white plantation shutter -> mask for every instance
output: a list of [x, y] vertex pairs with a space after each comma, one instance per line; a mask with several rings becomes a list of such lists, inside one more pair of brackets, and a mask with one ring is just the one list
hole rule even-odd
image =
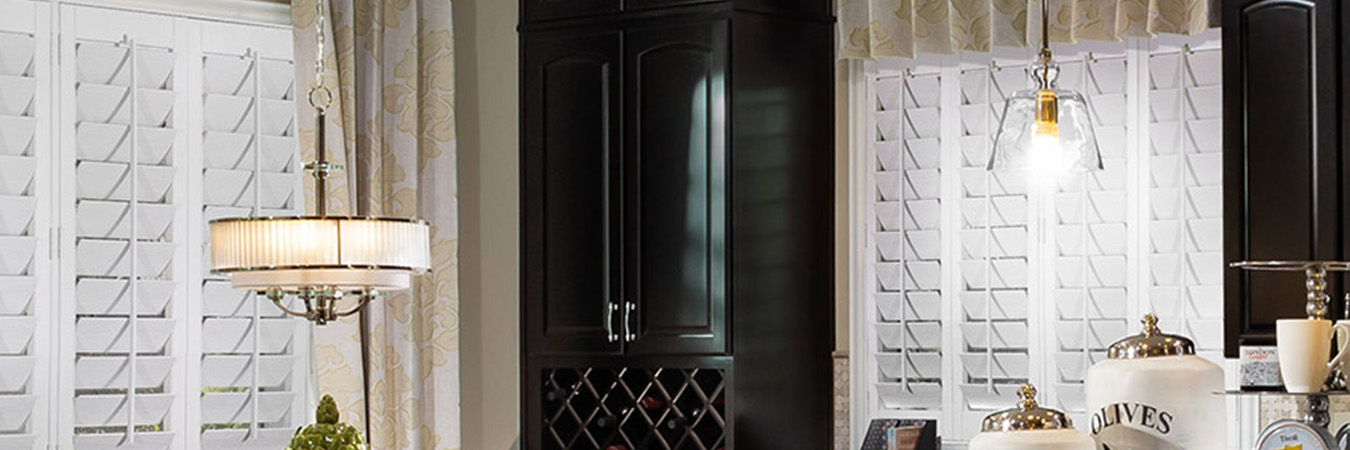
[[[231, 289], [227, 280], [207, 271], [207, 221], [216, 217], [290, 214], [304, 210], [295, 122], [297, 107], [289, 28], [225, 23], [87, 6], [57, 7], [60, 35], [33, 25], [52, 23], [46, 3], [0, 0], [8, 13], [0, 18], [0, 160], [0, 197], [0, 251], [0, 431], [0, 449], [59, 445], [79, 449], [282, 449], [295, 427], [309, 421], [308, 327], [304, 321], [285, 316], [269, 300]], [[47, 234], [59, 231], [56, 255], [47, 256]], [[26, 83], [35, 85], [26, 106], [16, 106]], [[50, 61], [46, 49], [54, 48], [62, 63]]]
[[1014, 405], [1018, 386], [1031, 381], [1040, 388], [1042, 402], [1068, 412], [1078, 426], [1085, 424], [1083, 384], [1087, 368], [1103, 358], [1110, 343], [1139, 329], [1138, 318], [1148, 311], [1159, 315], [1165, 330], [1194, 337], [1204, 357], [1222, 358], [1221, 155], [1221, 89], [1217, 30], [1202, 36], [1057, 47], [1061, 85], [1087, 96], [1106, 170], [1067, 176], [1044, 187], [1030, 183], [1026, 175], [985, 171], [1005, 98], [1030, 85], [1026, 72], [1035, 55], [1023, 49], [874, 63], [869, 69], [875, 131], [866, 179], [877, 195], [868, 199], [867, 279], [868, 355], [866, 408], [872, 416], [939, 419], [945, 436], [958, 443], [974, 436], [987, 413]]
[[63, 340], [62, 358], [70, 363], [73, 406], [69, 424], [76, 449], [162, 449], [180, 446], [188, 429], [182, 419], [187, 400], [183, 378], [189, 313], [186, 289], [186, 193], [187, 109], [186, 54], [176, 46], [176, 27], [172, 18], [84, 8], [62, 7], [62, 126], [64, 139], [61, 169], [63, 239], [61, 261], [63, 303], [74, 332]]
[[1031, 378], [1030, 285], [1034, 246], [1031, 220], [1034, 213], [1026, 177], [1007, 173], [990, 173], [986, 169], [1005, 99], [1026, 86], [1025, 60], [1020, 58], [1000, 58], [996, 61], [970, 57], [960, 68], [960, 162], [961, 167], [959, 215], [960, 231], [959, 272], [956, 276], [960, 290], [958, 302], [961, 308], [957, 345], [960, 387], [955, 395], [962, 414], [962, 434], [976, 430], [984, 415], [1012, 404], [1017, 388]]
[[1105, 358], [1107, 348], [1131, 329], [1131, 299], [1135, 296], [1129, 285], [1129, 268], [1132, 256], [1127, 248], [1131, 229], [1127, 212], [1131, 210], [1127, 190], [1127, 180], [1132, 166], [1126, 156], [1129, 142], [1127, 125], [1128, 105], [1134, 93], [1128, 91], [1127, 53], [1122, 46], [1081, 50], [1062, 66], [1061, 84], [1085, 96], [1098, 138], [1104, 170], [1064, 177], [1051, 190], [1045, 221], [1048, 248], [1042, 247], [1046, 253], [1042, 316], [1047, 319], [1046, 361], [1054, 369], [1044, 374], [1042, 390], [1049, 391], [1057, 406], [1069, 413], [1074, 422], [1086, 426], [1084, 384], [1087, 370], [1092, 364]]
[[209, 274], [207, 220], [224, 217], [290, 215], [302, 212], [301, 164], [295, 132], [296, 94], [290, 30], [260, 29], [228, 24], [202, 24], [200, 36], [200, 58], [194, 59], [202, 94], [200, 130], [192, 135], [201, 137], [199, 165], [202, 191], [199, 249], [201, 299], [201, 405], [202, 449], [283, 449], [296, 428], [306, 420], [305, 374], [306, 360], [300, 350], [308, 347], [305, 322], [286, 315], [266, 298], [231, 288], [227, 277]]
[[1149, 230], [1147, 269], [1140, 275], [1147, 280], [1150, 308], [1158, 314], [1162, 329], [1185, 334], [1195, 339], [1200, 354], [1214, 360], [1221, 360], [1223, 348], [1223, 321], [1222, 132], [1222, 53], [1217, 41], [1194, 41], [1168, 39], [1155, 41], [1150, 48], [1147, 84], [1149, 103], [1145, 113], [1149, 126], [1147, 187], [1150, 206], [1144, 216], [1149, 220]]
[[48, 164], [52, 154], [46, 130], [51, 120], [49, 89], [48, 14], [47, 5], [6, 0], [0, 2], [0, 54], [0, 449], [32, 449], [47, 446], [47, 402], [52, 398], [49, 366], [52, 354], [49, 327], [53, 314], [48, 284], [50, 268], [41, 263], [47, 259], [51, 191], [46, 186], [47, 173], [40, 169]]
[[873, 290], [877, 304], [874, 321], [878, 336], [877, 349], [873, 356], [879, 369], [877, 387], [883, 407], [895, 409], [938, 409], [941, 405], [943, 384], [941, 302], [941, 218], [940, 181], [943, 174], [939, 168], [940, 131], [939, 110], [940, 77], [937, 71], [920, 71], [883, 77], [877, 81], [875, 133], [875, 222], [871, 228], [876, 247], [873, 257], [876, 264]]

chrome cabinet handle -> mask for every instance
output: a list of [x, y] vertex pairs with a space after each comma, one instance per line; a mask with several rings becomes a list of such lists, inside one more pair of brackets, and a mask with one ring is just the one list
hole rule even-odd
[[626, 342], [632, 342], [636, 340], [637, 336], [633, 331], [631, 320], [632, 313], [638, 308], [635, 303], [631, 301], [626, 301], [625, 304], [623, 316], [623, 320], [624, 338]]
[[614, 330], [613, 317], [614, 312], [620, 308], [618, 304], [612, 301], [608, 301], [607, 304], [605, 318], [605, 328], [608, 342], [617, 342], [620, 337]]

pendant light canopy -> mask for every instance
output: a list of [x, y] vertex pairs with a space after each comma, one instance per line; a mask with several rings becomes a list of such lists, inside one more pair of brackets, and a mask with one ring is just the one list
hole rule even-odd
[[1037, 88], [1019, 91], [1006, 100], [987, 170], [1029, 171], [1037, 175], [1055, 175], [1067, 172], [1081, 172], [1103, 169], [1099, 148], [1085, 98], [1079, 93], [1058, 87], [1059, 66], [1053, 62], [1048, 42], [1048, 0], [1042, 0], [1042, 45], [1039, 60], [1030, 70], [1031, 77]]
[[[306, 165], [305, 170], [315, 177], [315, 216], [231, 218], [210, 221], [211, 271], [229, 275], [234, 288], [264, 293], [285, 312], [321, 324], [355, 313], [384, 292], [410, 289], [413, 275], [424, 273], [430, 268], [430, 232], [428, 224], [422, 220], [397, 218], [328, 216], [326, 206], [326, 179], [342, 170], [342, 166], [325, 161], [325, 114], [332, 101], [332, 92], [323, 85], [324, 57], [317, 55], [314, 85], [309, 92], [309, 102], [316, 112], [316, 161]], [[324, 54], [323, 1], [318, 3], [316, 55]], [[292, 310], [281, 302], [288, 295], [303, 300], [304, 311]], [[349, 296], [357, 296], [358, 304], [349, 310], [339, 311], [338, 302]]]

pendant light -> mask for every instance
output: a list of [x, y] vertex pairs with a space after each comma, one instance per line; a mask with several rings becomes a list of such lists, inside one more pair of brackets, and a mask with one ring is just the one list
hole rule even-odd
[[1059, 69], [1052, 59], [1048, 34], [1049, 11], [1048, 0], [1041, 0], [1042, 12], [1042, 43], [1038, 60], [1031, 68], [1030, 75], [1037, 88], [1019, 91], [1006, 100], [987, 170], [1028, 171], [1036, 175], [1056, 175], [1070, 171], [1083, 172], [1103, 169], [1101, 157], [1085, 98], [1077, 92], [1060, 88], [1057, 84]]
[[[233, 288], [263, 293], [285, 312], [321, 324], [355, 313], [385, 292], [410, 289], [413, 275], [427, 272], [430, 264], [428, 223], [415, 219], [375, 217], [329, 216], [326, 207], [326, 179], [340, 172], [342, 166], [326, 161], [325, 140], [325, 115], [333, 99], [332, 91], [324, 86], [324, 1], [318, 2], [315, 80], [308, 94], [309, 103], [316, 111], [316, 160], [303, 167], [315, 178], [315, 216], [227, 218], [210, 221], [210, 267], [214, 273], [229, 274]], [[281, 301], [288, 296], [294, 296], [303, 301], [304, 311], [287, 308]], [[338, 302], [348, 297], [356, 297], [358, 304], [345, 311], [339, 310]]]

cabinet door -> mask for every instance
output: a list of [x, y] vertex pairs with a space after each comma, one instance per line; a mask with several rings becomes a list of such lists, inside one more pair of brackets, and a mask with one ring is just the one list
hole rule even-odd
[[[1336, 0], [1241, 0], [1224, 2], [1224, 131], [1225, 261], [1339, 259], [1344, 231], [1340, 230], [1340, 177], [1336, 90], [1338, 70]], [[1252, 273], [1229, 269], [1225, 275], [1227, 357], [1236, 357], [1239, 344], [1273, 345], [1275, 319], [1305, 317], [1302, 273]], [[1339, 295], [1333, 295], [1332, 308], [1340, 306]]]
[[727, 129], [726, 125], [727, 23], [721, 20], [630, 29], [625, 34], [625, 54], [627, 89], [625, 168], [626, 202], [626, 309], [636, 308], [625, 325], [631, 330], [629, 354], [681, 353], [686, 354], [726, 352], [727, 307], [725, 266]]
[[620, 34], [616, 31], [584, 35], [532, 34], [525, 35], [523, 70], [524, 121], [523, 126], [523, 297], [525, 311], [526, 351], [532, 353], [620, 353], [621, 340], [614, 330], [618, 318], [619, 258], [619, 120]]

